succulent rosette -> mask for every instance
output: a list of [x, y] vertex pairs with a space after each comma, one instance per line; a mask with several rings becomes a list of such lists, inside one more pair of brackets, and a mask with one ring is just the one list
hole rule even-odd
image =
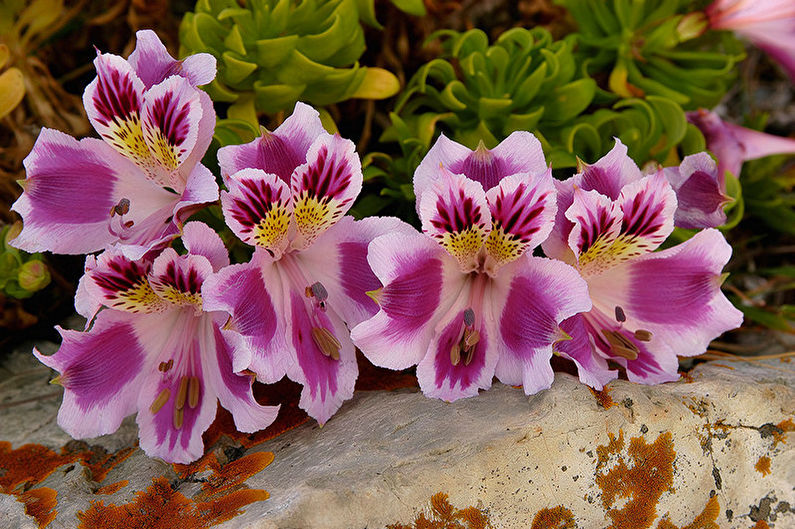
[[215, 114], [209, 97], [195, 86], [211, 81], [215, 75], [215, 58], [205, 54], [189, 57], [183, 61], [175, 61], [152, 31], [139, 31], [136, 49], [127, 61], [117, 55], [98, 53], [94, 62], [98, 75], [85, 90], [83, 100], [90, 121], [103, 140], [88, 138], [78, 140], [56, 130], [43, 128], [30, 154], [24, 162], [28, 177], [21, 182], [24, 192], [12, 208], [24, 218], [24, 228], [13, 244], [22, 250], [74, 254], [94, 252], [119, 243], [125, 255], [134, 259], [178, 236], [183, 222], [195, 209], [218, 198], [218, 188], [212, 173], [199, 162], [210, 143], [215, 123]]
[[208, 312], [202, 305], [201, 289], [203, 281], [215, 271], [229, 264], [227, 252], [219, 236], [203, 223], [192, 222], [185, 224], [182, 240], [189, 253], [180, 256], [170, 247], [153, 259], [130, 260], [117, 249], [110, 249], [98, 257], [88, 256], [76, 303], [77, 309], [93, 324], [86, 332], [58, 329], [64, 342], [54, 355], [46, 356], [33, 349], [38, 359], [61, 374], [55, 380], [65, 388], [64, 399], [58, 414], [58, 424], [75, 439], [94, 437], [116, 431], [124, 417], [137, 412], [141, 448], [149, 455], [176, 463], [188, 463], [201, 457], [204, 451], [202, 435], [215, 418], [218, 402], [232, 413], [237, 429], [251, 433], [265, 428], [275, 420], [279, 407], [258, 405], [251, 391], [253, 377], [236, 374], [236, 363], [245, 363], [248, 352], [237, 336], [221, 332], [229, 316], [221, 312]]
[[574, 265], [587, 283], [593, 307], [590, 311], [568, 319], [561, 326], [572, 339], [557, 343], [556, 351], [577, 364], [581, 381], [598, 389], [618, 375], [608, 367], [608, 359], [625, 368], [629, 380], [649, 384], [678, 380], [678, 356], [693, 356], [703, 353], [712, 339], [742, 323], [742, 315], [721, 292], [722, 269], [731, 256], [731, 248], [720, 233], [713, 229], [703, 230], [684, 243], [665, 250], [654, 252], [672, 231], [677, 204], [676, 195], [662, 171], [644, 177], [626, 153], [626, 147], [616, 139], [616, 145], [607, 155], [592, 165], [583, 165], [580, 173], [557, 185], [558, 209], [555, 228], [543, 247], [546, 254]]
[[368, 262], [384, 287], [373, 293], [381, 308], [375, 316], [353, 328], [352, 337], [359, 348], [374, 364], [398, 370], [417, 364], [417, 377], [425, 395], [449, 401], [476, 395], [480, 389], [489, 388], [495, 375], [505, 384], [522, 385], [528, 395], [549, 387], [554, 378], [550, 363], [554, 343], [566, 337], [558, 326], [564, 319], [591, 308], [585, 284], [572, 267], [559, 261], [531, 256], [532, 250], [546, 238], [553, 226], [556, 208], [555, 193], [551, 171], [546, 165], [539, 141], [529, 132], [514, 132], [491, 151], [482, 145], [473, 151], [441, 135], [417, 170], [413, 179], [423, 233], [390, 233], [377, 238], [369, 245]]
[[202, 290], [207, 308], [226, 311], [232, 316], [226, 328], [241, 335], [252, 352], [251, 363], [239, 366], [253, 370], [261, 381], [274, 382], [285, 375], [304, 386], [298, 405], [323, 425], [352, 394], [358, 370], [355, 351], [347, 328], [377, 312], [377, 305], [365, 293], [381, 286], [366, 263], [367, 244], [379, 234], [410, 229], [397, 219], [371, 218], [359, 221], [345, 215], [362, 188], [361, 164], [352, 142], [324, 131], [316, 110], [299, 102], [291, 116], [273, 132], [265, 132], [251, 143], [221, 148], [218, 155], [227, 190], [220, 195], [227, 226], [243, 241], [255, 247], [251, 262], [229, 266], [211, 277]]

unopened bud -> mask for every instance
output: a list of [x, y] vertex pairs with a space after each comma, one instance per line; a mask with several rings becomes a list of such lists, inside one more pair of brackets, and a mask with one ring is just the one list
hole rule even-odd
[[51, 276], [48, 267], [41, 261], [37, 260], [33, 260], [25, 263], [20, 267], [17, 280], [21, 288], [31, 292], [37, 291], [48, 285], [51, 280]]
[[706, 14], [702, 12], [694, 12], [683, 16], [677, 26], [676, 29], [680, 42], [699, 37], [709, 28], [709, 20]]

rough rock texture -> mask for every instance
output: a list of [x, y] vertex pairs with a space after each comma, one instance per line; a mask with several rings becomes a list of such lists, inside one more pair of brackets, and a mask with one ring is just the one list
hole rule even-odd
[[221, 527], [301, 529], [313, 528], [370, 529], [399, 523], [412, 528], [417, 517], [458, 516], [463, 528], [487, 519], [493, 528], [739, 529], [795, 527], [794, 365], [780, 361], [749, 363], [731, 362], [701, 364], [680, 382], [650, 388], [618, 380], [597, 395], [567, 374], [558, 374], [552, 389], [528, 398], [520, 390], [498, 384], [478, 397], [450, 404], [428, 399], [413, 390], [359, 393], [322, 429], [312, 422], [243, 451], [232, 440], [221, 440], [201, 463], [180, 469], [148, 458], [135, 447], [136, 426], [130, 418], [115, 435], [74, 443], [55, 424], [60, 388], [46, 384], [51, 373], [26, 354], [13, 354], [0, 369], [0, 527], [147, 527]]

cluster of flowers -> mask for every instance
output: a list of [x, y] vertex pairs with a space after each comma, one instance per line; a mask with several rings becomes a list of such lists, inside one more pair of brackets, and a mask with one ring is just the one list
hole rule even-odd
[[[25, 191], [13, 208], [24, 217], [24, 229], [13, 243], [22, 250], [89, 254], [76, 298], [76, 308], [88, 321], [85, 332], [59, 329], [64, 341], [54, 356], [33, 353], [56, 371], [65, 391], [58, 423], [76, 439], [115, 432], [124, 417], [136, 412], [142, 449], [169, 462], [187, 463], [203, 455], [201, 435], [215, 418], [217, 401], [232, 413], [238, 430], [260, 431], [274, 421], [279, 407], [260, 406], [252, 396], [252, 378], [268, 384], [286, 376], [303, 385], [299, 406], [324, 424], [352, 394], [357, 376], [356, 346], [375, 364], [397, 370], [416, 365], [422, 392], [451, 402], [490, 387], [494, 376], [531, 394], [549, 387], [554, 379], [549, 361], [554, 353], [575, 362], [582, 382], [598, 389], [617, 376], [616, 364], [635, 382], [656, 383], [677, 379], [677, 355], [700, 355], [713, 337], [741, 324], [742, 316], [721, 293], [722, 270], [732, 250], [715, 227], [725, 220], [718, 166], [706, 152], [685, 158], [679, 167], [641, 172], [619, 141], [608, 155], [563, 182], [554, 180], [536, 137], [517, 131], [495, 148], [471, 150], [441, 136], [417, 170], [414, 182], [422, 233], [394, 217], [357, 220], [345, 215], [362, 188], [361, 164], [352, 142], [324, 131], [316, 111], [300, 103], [280, 127], [248, 144], [223, 147], [218, 153], [224, 186], [220, 199], [226, 223], [236, 236], [255, 248], [250, 263], [231, 264], [222, 239], [204, 223], [185, 221], [196, 210], [219, 199], [215, 177], [200, 162], [210, 142], [216, 117], [210, 100], [198, 87], [215, 76], [215, 59], [202, 53], [176, 62], [152, 32], [142, 30], [130, 59], [102, 53], [96, 57], [97, 78], [86, 88], [83, 103], [101, 139], [76, 140], [55, 130], [43, 130], [26, 162]], [[683, 244], [655, 252], [675, 227], [705, 228]], [[179, 254], [169, 244], [179, 236], [187, 253]], [[531, 256], [540, 245], [549, 258]]]

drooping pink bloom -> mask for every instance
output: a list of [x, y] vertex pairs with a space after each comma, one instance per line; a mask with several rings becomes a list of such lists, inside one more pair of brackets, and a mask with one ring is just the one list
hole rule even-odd
[[757, 131], [723, 121], [713, 112], [703, 109], [697, 111], [687, 112], [688, 121], [698, 127], [704, 136], [709, 150], [715, 155], [718, 161], [718, 174], [721, 190], [725, 192], [725, 174], [727, 170], [738, 178], [743, 164], [746, 161], [776, 154], [795, 154], [795, 139], [777, 136]]
[[550, 363], [553, 343], [565, 337], [558, 326], [564, 319], [590, 308], [585, 284], [573, 268], [561, 262], [530, 255], [551, 231], [556, 208], [555, 193], [550, 169], [546, 167], [539, 141], [529, 132], [515, 132], [491, 152], [482, 146], [473, 152], [441, 136], [418, 169], [414, 178], [423, 233], [390, 233], [377, 238], [369, 245], [368, 261], [384, 288], [376, 294], [380, 307], [378, 314], [352, 329], [353, 341], [374, 364], [400, 370], [417, 364], [417, 377], [425, 395], [449, 401], [476, 395], [480, 389], [489, 388], [495, 375], [505, 384], [523, 385], [527, 395], [549, 387], [554, 379]]
[[231, 319], [227, 327], [240, 333], [253, 354], [249, 367], [263, 382], [273, 382], [285, 375], [304, 386], [298, 405], [323, 425], [352, 394], [358, 373], [355, 351], [347, 329], [377, 312], [377, 305], [365, 293], [381, 286], [366, 262], [367, 244], [378, 234], [411, 229], [396, 219], [372, 218], [356, 221], [345, 215], [362, 187], [361, 164], [352, 142], [324, 131], [316, 110], [299, 102], [293, 113], [280, 127], [245, 145], [220, 148], [219, 161], [228, 191], [220, 195], [226, 223], [240, 239], [256, 248], [251, 262], [226, 267], [208, 280], [203, 289], [206, 308], [230, 312]]
[[589, 312], [577, 315], [562, 323], [562, 327], [573, 339], [557, 344], [556, 351], [577, 364], [581, 381], [598, 389], [618, 375], [606, 363], [610, 360], [624, 367], [631, 381], [652, 384], [678, 379], [678, 356], [691, 356], [703, 353], [712, 339], [742, 323], [742, 315], [720, 291], [722, 269], [731, 255], [731, 248], [717, 229], [706, 229], [682, 244], [659, 252], [653, 252], [671, 233], [677, 204], [675, 193], [661, 171], [645, 177], [627, 154], [626, 147], [617, 140], [615, 147], [595, 164], [583, 167], [581, 172], [564, 182], [558, 182], [558, 212], [555, 228], [543, 247], [546, 254], [576, 266], [588, 285], [593, 307]]
[[217, 200], [218, 188], [212, 173], [199, 162], [210, 143], [215, 123], [215, 113], [208, 95], [194, 85], [209, 82], [215, 75], [215, 60], [205, 53], [176, 62], [151, 31], [138, 32], [139, 44], [128, 61], [116, 55], [99, 53], [94, 62], [98, 75], [85, 90], [83, 100], [90, 121], [103, 140], [86, 138], [79, 141], [59, 131], [43, 128], [30, 154], [24, 162], [28, 177], [21, 183], [25, 191], [12, 208], [24, 218], [24, 229], [12, 243], [23, 250], [75, 254], [93, 252], [118, 243], [126, 256], [135, 259], [177, 237], [184, 220], [202, 204]]
[[726, 223], [727, 217], [723, 207], [734, 199], [725, 194], [726, 189], [725, 175], [721, 176], [718, 171], [718, 166], [708, 153], [702, 152], [686, 156], [678, 166], [664, 168], [663, 173], [675, 192], [677, 200], [677, 206], [674, 216], [674, 226], [690, 229], [698, 229], [718, 227]]
[[251, 388], [253, 377], [235, 374], [245, 367], [247, 351], [236, 335], [222, 330], [229, 314], [207, 311], [202, 307], [201, 287], [204, 280], [215, 270], [229, 264], [226, 249], [217, 234], [204, 224], [192, 221], [184, 226], [183, 241], [189, 253], [181, 256], [168, 247], [154, 259], [130, 260], [114, 247], [97, 257], [88, 256], [77, 307], [94, 324], [85, 332], [58, 329], [64, 339], [60, 348], [52, 357], [33, 350], [40, 361], [60, 372], [58, 380], [65, 388], [64, 399], [58, 415], [58, 424], [73, 437], [80, 439], [115, 432], [124, 417], [137, 412], [141, 448], [150, 456], [176, 463], [190, 463], [203, 455], [202, 434], [214, 420], [218, 402], [232, 413], [237, 429], [251, 433], [265, 428], [275, 420], [279, 407], [261, 406], [254, 399]]
[[711, 29], [730, 30], [748, 39], [752, 44], [768, 53], [785, 68], [791, 78], [795, 81], [795, 4], [790, 0], [716, 0], [706, 10]]

